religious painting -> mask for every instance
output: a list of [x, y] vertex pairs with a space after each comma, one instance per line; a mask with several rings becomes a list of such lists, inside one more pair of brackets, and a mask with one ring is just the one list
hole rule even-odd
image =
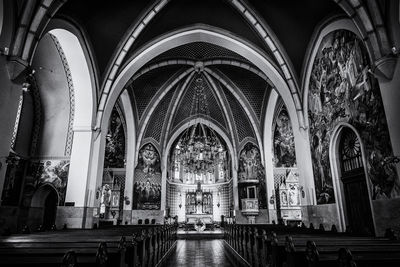
[[58, 205], [64, 205], [67, 185], [68, 176], [69, 168], [69, 160], [46, 160], [42, 162], [41, 161], [39, 171], [39, 176], [37, 181], [36, 188], [38, 188], [44, 184], [51, 184], [58, 191], [59, 201]]
[[370, 65], [367, 52], [362, 42], [354, 33], [344, 30], [338, 30], [329, 34], [323, 39], [313, 64], [308, 97], [311, 152], [317, 199], [318, 204], [335, 203], [329, 156], [329, 145], [333, 129], [340, 122], [346, 122], [354, 126], [359, 133], [363, 142], [366, 154], [368, 174], [373, 186], [373, 199], [386, 198], [399, 196], [400, 188], [397, 175], [393, 161], [393, 156], [389, 134], [378, 82], [370, 72]]
[[259, 208], [263, 209], [267, 208], [266, 189], [266, 184], [265, 171], [263, 166], [261, 162], [261, 156], [259, 148], [253, 144], [249, 142], [244, 147], [240, 153], [239, 164], [239, 175], [238, 173], [239, 181], [239, 199], [247, 198], [247, 187], [248, 183], [242, 183], [245, 182], [253, 182], [257, 184], [257, 196], [259, 203]]
[[139, 152], [138, 163], [135, 169], [134, 185], [133, 204], [133, 209], [144, 210], [161, 209], [161, 174], [160, 155], [152, 144], [145, 144]]
[[106, 138], [105, 156], [104, 165], [105, 168], [124, 168], [125, 166], [124, 162], [125, 158], [125, 136], [123, 124], [123, 120], [115, 107], [114, 108], [111, 115], [108, 131]]
[[261, 163], [261, 157], [259, 149], [254, 145], [251, 143], [247, 143], [240, 153], [239, 164], [239, 180], [241, 181], [252, 180], [258, 180], [260, 172], [262, 171], [263, 167]]
[[282, 109], [277, 117], [274, 132], [273, 148], [274, 150], [274, 167], [294, 167], [296, 164], [294, 137], [292, 128], [289, 116], [286, 109]]

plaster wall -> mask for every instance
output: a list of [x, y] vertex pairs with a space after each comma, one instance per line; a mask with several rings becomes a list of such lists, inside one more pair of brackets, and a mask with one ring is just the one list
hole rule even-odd
[[47, 33], [39, 43], [33, 62], [33, 67], [36, 71], [35, 75], [40, 93], [43, 118], [41, 128], [41, 136], [38, 143], [38, 157], [61, 157], [65, 155], [65, 149], [67, 137], [70, 111], [68, 82], [63, 67], [63, 63], [51, 37]]

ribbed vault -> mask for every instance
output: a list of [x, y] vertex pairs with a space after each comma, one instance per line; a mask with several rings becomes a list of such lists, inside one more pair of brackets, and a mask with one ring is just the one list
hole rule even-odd
[[[144, 129], [143, 134], [138, 133], [138, 142], [142, 144], [150, 140], [157, 143], [161, 149], [176, 130], [195, 118], [202, 118], [212, 122], [225, 132], [235, 145], [235, 147], [239, 147], [241, 143], [249, 139], [255, 141], [261, 135], [263, 106], [273, 87], [267, 77], [246, 59], [224, 47], [204, 42], [195, 42], [175, 47], [163, 53], [149, 62], [133, 76], [126, 87], [130, 94], [133, 105], [136, 109], [136, 115], [139, 120], [139, 128]], [[164, 92], [178, 76], [180, 78], [179, 82], [165, 94]]]

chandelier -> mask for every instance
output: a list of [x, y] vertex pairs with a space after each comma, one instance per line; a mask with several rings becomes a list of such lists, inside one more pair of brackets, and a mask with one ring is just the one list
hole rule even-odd
[[197, 123], [186, 130], [178, 142], [175, 148], [174, 155], [176, 160], [179, 161], [185, 173], [192, 173], [198, 175], [209, 173], [213, 173], [218, 165], [224, 163], [226, 159], [226, 150], [214, 131], [210, 128], [206, 128], [202, 123]]

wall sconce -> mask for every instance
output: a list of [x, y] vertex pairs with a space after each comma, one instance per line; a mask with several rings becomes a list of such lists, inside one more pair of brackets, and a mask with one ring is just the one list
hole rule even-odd
[[180, 204], [178, 205], [181, 210], [182, 207], [182, 196], [180, 192], [179, 194]]
[[0, 55], [3, 55], [8, 56], [9, 54], [9, 48], [7, 47], [3, 47], [5, 48], [0, 48]]
[[125, 203], [127, 205], [131, 204], [130, 203], [129, 197], [127, 196], [124, 197]]
[[303, 185], [302, 187], [301, 185], [300, 190], [302, 198], [305, 198], [305, 193]]
[[218, 201], [217, 206], [219, 209], [220, 205], [220, 191], [218, 191], [217, 196]]
[[96, 191], [96, 199], [99, 199], [100, 196], [102, 191], [102, 188], [99, 186]]

